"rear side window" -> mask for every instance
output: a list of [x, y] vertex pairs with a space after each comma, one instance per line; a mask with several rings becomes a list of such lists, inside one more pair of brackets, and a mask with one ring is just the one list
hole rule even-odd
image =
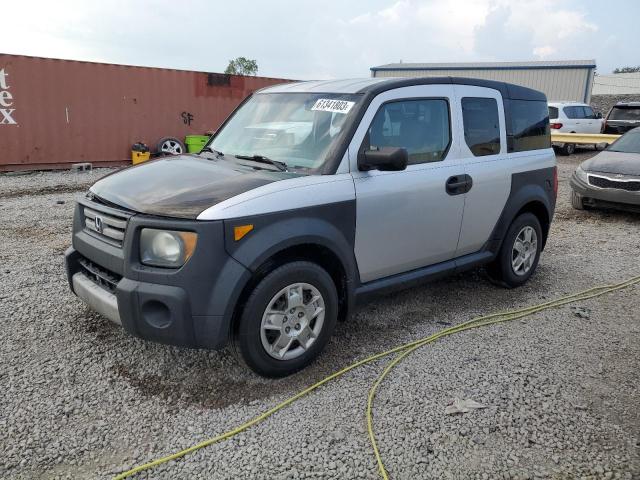
[[611, 112], [608, 119], [615, 120], [625, 120], [640, 121], [640, 107], [626, 107], [614, 106]]
[[450, 121], [448, 102], [443, 99], [420, 99], [413, 100], [390, 102], [382, 105], [374, 117], [368, 132], [369, 148], [398, 147], [406, 148], [409, 155], [409, 165], [443, 160], [451, 142]]
[[549, 115], [547, 103], [542, 101], [510, 100], [511, 114], [511, 134], [509, 150], [514, 152], [550, 148], [551, 144], [550, 138]]
[[481, 156], [498, 154], [500, 150], [499, 118], [497, 102], [494, 98], [474, 98], [468, 97], [461, 100], [462, 105], [464, 132], [465, 141], [474, 156]]
[[568, 119], [580, 119], [585, 118], [584, 108], [580, 106], [567, 106], [569, 107], [564, 107], [563, 110]]
[[559, 112], [557, 107], [549, 107], [549, 118], [551, 119], [555, 119], [559, 118]]

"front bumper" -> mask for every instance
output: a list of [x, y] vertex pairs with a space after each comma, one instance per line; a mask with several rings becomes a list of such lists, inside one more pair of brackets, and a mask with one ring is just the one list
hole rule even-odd
[[577, 193], [582, 196], [587, 205], [620, 208], [625, 208], [625, 206], [640, 207], [640, 192], [636, 192], [615, 188], [602, 188], [596, 187], [585, 182], [573, 172], [570, 182], [571, 188]]
[[79, 298], [80, 298], [94, 310], [107, 318], [117, 324], [122, 325], [116, 296], [100, 286], [93, 281], [86, 275], [80, 272], [78, 272], [72, 275], [71, 280], [72, 289]]
[[[64, 253], [67, 273], [71, 290], [94, 310], [110, 320], [121, 325], [129, 333], [149, 340], [180, 346], [215, 349], [222, 348], [228, 340], [231, 321], [238, 298], [250, 276], [249, 271], [226, 253], [224, 246], [224, 226], [222, 222], [193, 221], [134, 215], [129, 218], [121, 248], [106, 243], [85, 228], [81, 200], [74, 217], [73, 245]], [[183, 267], [176, 269], [149, 267], [139, 262], [139, 234], [142, 227], [194, 231], [199, 235], [195, 253]], [[100, 208], [92, 203], [90, 209]]]

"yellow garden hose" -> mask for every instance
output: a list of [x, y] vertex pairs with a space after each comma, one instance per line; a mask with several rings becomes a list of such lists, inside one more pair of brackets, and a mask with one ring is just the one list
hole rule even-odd
[[515, 310], [483, 316], [440, 331], [428, 337], [422, 338], [376, 354], [352, 364], [328, 376], [247, 422], [229, 431], [172, 454], [135, 467], [116, 476], [113, 480], [121, 480], [164, 463], [175, 460], [195, 451], [210, 445], [230, 438], [257, 424], [330, 381], [358, 367], [375, 361], [395, 353], [400, 353], [386, 367], [374, 383], [369, 392], [367, 403], [366, 416], [368, 432], [380, 474], [384, 480], [388, 480], [388, 474], [385, 468], [374, 434], [372, 415], [373, 403], [377, 389], [391, 370], [410, 354], [420, 347], [433, 342], [443, 337], [471, 329], [514, 320], [531, 315], [540, 311], [596, 297], [640, 283], [640, 275], [617, 284], [605, 285], [596, 287], [533, 306]]

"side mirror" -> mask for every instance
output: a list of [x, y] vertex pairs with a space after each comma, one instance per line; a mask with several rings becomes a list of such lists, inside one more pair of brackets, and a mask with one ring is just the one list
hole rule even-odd
[[602, 119], [603, 117], [602, 113], [598, 112], [595, 114], [595, 118], [598, 119]]
[[374, 170], [387, 171], [400, 171], [406, 169], [408, 162], [408, 153], [405, 148], [395, 147], [382, 147], [384, 148], [373, 150], [367, 150], [361, 151], [358, 155], [358, 169], [362, 171]]

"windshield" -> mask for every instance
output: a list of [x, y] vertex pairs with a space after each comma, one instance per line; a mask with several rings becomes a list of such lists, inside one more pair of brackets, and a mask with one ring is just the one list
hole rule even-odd
[[615, 106], [612, 110], [609, 116], [609, 120], [631, 120], [640, 121], [640, 107], [625, 107]]
[[246, 157], [266, 157], [271, 160], [285, 163], [288, 169], [302, 169], [309, 173], [322, 167], [326, 161], [340, 134], [350, 122], [355, 110], [354, 106], [361, 99], [361, 95], [339, 94], [267, 93], [254, 95], [239, 109], [208, 145], [211, 149], [228, 155]]
[[611, 145], [607, 150], [611, 151], [629, 153], [640, 153], [640, 129], [636, 128], [636, 129], [630, 131], [623, 135]]
[[551, 107], [550, 105], [549, 110], [549, 118], [552, 119], [558, 119], [559, 117], [558, 107]]

